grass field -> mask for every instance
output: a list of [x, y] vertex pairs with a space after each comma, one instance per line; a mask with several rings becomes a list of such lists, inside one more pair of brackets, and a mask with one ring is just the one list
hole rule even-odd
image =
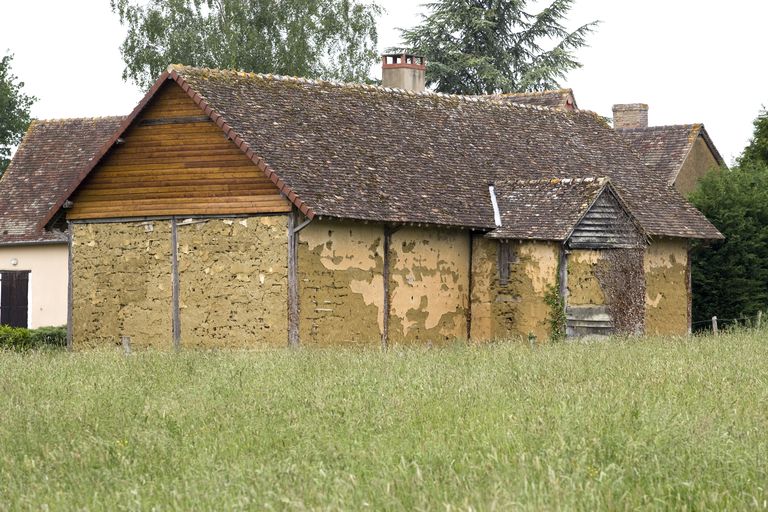
[[768, 509], [768, 339], [758, 334], [737, 333], [713, 338], [634, 340], [530, 347], [516, 344], [424, 350], [281, 350], [264, 352], [148, 354], [38, 352], [0, 354], [0, 509], [113, 510], [341, 509], [345, 510], [672, 509]]

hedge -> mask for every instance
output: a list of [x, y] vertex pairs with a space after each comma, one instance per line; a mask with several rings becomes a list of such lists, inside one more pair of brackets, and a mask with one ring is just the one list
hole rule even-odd
[[47, 348], [61, 348], [66, 347], [66, 342], [67, 334], [66, 327], [43, 327], [35, 329], [17, 328], [4, 325], [0, 325], [0, 350], [25, 350]]

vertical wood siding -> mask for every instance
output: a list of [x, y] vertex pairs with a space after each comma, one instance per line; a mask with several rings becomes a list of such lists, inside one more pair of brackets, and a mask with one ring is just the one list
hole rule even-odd
[[71, 219], [87, 219], [173, 215], [235, 214], [289, 212], [291, 206], [274, 185], [223, 133], [175, 83], [168, 82], [124, 135], [124, 143], [115, 146], [84, 182], [73, 198], [74, 205], [67, 215]]

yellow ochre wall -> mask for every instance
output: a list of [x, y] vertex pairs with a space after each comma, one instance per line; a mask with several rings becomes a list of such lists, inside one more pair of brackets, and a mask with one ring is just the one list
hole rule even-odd
[[[382, 225], [321, 220], [315, 220], [299, 233], [298, 264], [300, 299], [300, 338], [303, 345], [348, 344], [379, 344], [384, 326], [384, 229]], [[403, 227], [391, 234], [390, 251], [390, 289], [389, 344], [413, 342], [442, 342], [467, 336], [469, 265], [469, 236], [466, 231], [431, 228]]]
[[646, 298], [645, 333], [651, 335], [683, 335], [688, 333], [689, 321], [688, 250], [688, 241], [684, 239], [666, 239], [662, 238], [653, 240], [645, 252], [644, 263], [646, 282]]
[[417, 342], [438, 342], [467, 337], [467, 319], [469, 303], [469, 235], [467, 231], [431, 228], [404, 227], [393, 234], [391, 241], [390, 295], [391, 299], [389, 329], [389, 342], [394, 343]]
[[698, 136], [689, 153], [674, 182], [675, 188], [685, 196], [691, 193], [696, 187], [700, 179], [708, 172], [719, 167], [718, 163], [708, 146], [702, 137]]
[[596, 272], [600, 263], [604, 258], [603, 252], [598, 250], [575, 249], [570, 252], [567, 263], [567, 276], [568, 306], [606, 305], [606, 300], [605, 294], [597, 277]]
[[298, 266], [300, 315], [299, 328], [301, 344], [308, 345], [357, 344], [379, 345], [381, 339], [384, 312], [383, 263], [383, 226], [348, 222], [333, 222], [315, 220], [299, 233]]
[[[181, 341], [181, 347], [224, 348], [250, 348], [287, 345], [287, 216], [280, 215], [246, 218], [218, 218], [179, 220], [177, 231]], [[171, 219], [142, 222], [130, 222], [73, 224], [73, 347], [78, 348], [118, 345], [122, 336], [130, 336], [132, 348], [172, 349], [172, 236]]]
[[[57, 244], [17, 245], [0, 247], [0, 270], [7, 271], [30, 271], [29, 277], [28, 304], [28, 327], [33, 328], [45, 326], [61, 326], [66, 324], [67, 320], [68, 250], [67, 243]], [[11, 264], [16, 259], [16, 265]]]
[[185, 347], [218, 348], [252, 348], [266, 346], [285, 346], [287, 342], [287, 228], [287, 216], [264, 216], [244, 218], [192, 220], [180, 222], [177, 228], [180, 299], [181, 344]]
[[509, 280], [507, 286], [500, 286], [499, 281], [497, 249], [499, 242], [476, 236], [473, 243], [472, 309], [471, 338], [477, 341], [493, 339], [526, 338], [532, 333], [539, 340], [547, 340], [552, 332], [549, 325], [550, 307], [545, 301], [545, 296], [550, 287], [556, 286], [560, 248], [558, 244], [532, 241], [520, 242], [510, 242], [515, 256], [510, 267]]
[[150, 222], [83, 224], [72, 224], [73, 345], [76, 349], [119, 344], [121, 336], [130, 336], [133, 348], [171, 348], [171, 230], [169, 221]]

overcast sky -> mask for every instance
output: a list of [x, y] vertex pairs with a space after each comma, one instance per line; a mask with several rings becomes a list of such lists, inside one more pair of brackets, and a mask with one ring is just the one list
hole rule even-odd
[[[591, 46], [580, 50], [577, 55], [584, 67], [571, 73], [562, 85], [573, 88], [579, 107], [610, 117], [612, 103], [648, 102], [651, 125], [703, 122], [728, 164], [740, 153], [752, 134], [752, 121], [768, 101], [768, 68], [765, 64], [764, 24], [768, 16], [768, 2], [761, 0], [733, 0], [726, 2], [707, 0], [577, 0], [567, 22], [572, 28], [596, 19], [603, 22], [589, 40]], [[0, 0], [0, 53], [14, 52], [13, 72], [26, 83], [25, 91], [39, 98], [32, 111], [34, 118], [51, 118], [129, 114], [142, 95], [136, 87], [121, 80], [123, 65], [118, 47], [126, 33], [109, 7], [109, 0]], [[417, 2], [400, 0], [379, 0], [386, 12], [379, 21], [379, 42], [382, 49], [399, 43], [398, 27], [409, 27], [417, 23], [424, 9]]]

